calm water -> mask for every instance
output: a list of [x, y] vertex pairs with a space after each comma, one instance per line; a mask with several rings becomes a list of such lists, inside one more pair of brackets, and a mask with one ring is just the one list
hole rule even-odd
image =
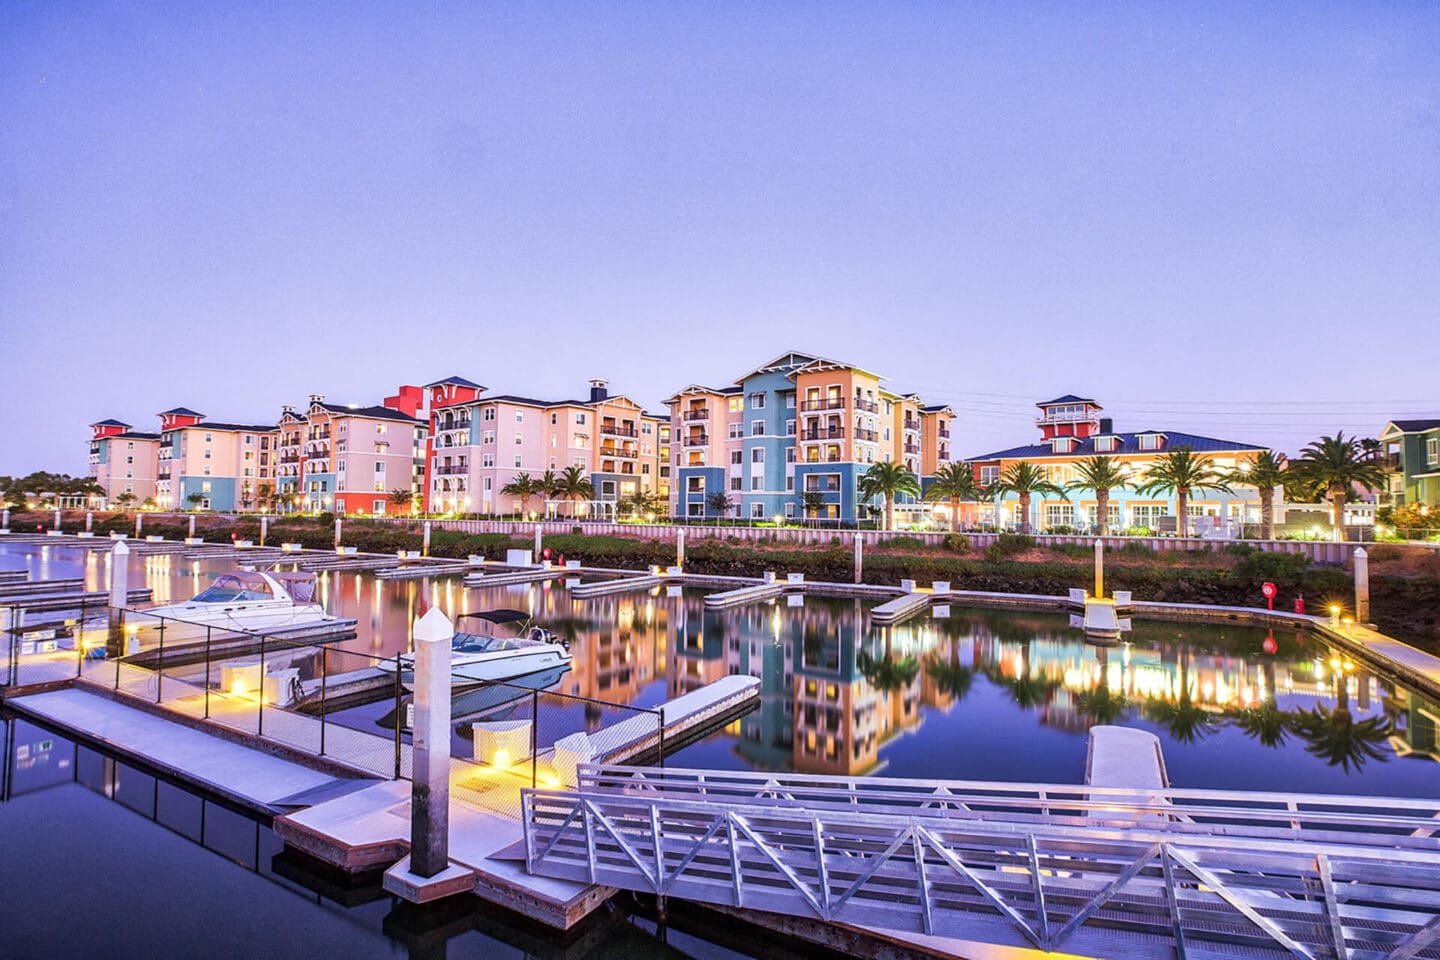
[[[797, 607], [784, 601], [723, 611], [705, 610], [700, 590], [670, 596], [664, 590], [579, 601], [561, 583], [470, 591], [454, 579], [384, 583], [366, 573], [321, 574], [321, 597], [333, 613], [358, 619], [358, 636], [338, 648], [379, 657], [408, 650], [410, 624], [426, 599], [453, 615], [480, 609], [519, 608], [573, 641], [574, 664], [553, 689], [603, 700], [651, 706], [728, 674], [751, 674], [762, 679], [762, 707], [724, 730], [673, 755], [675, 765], [937, 778], [1081, 782], [1090, 725], [1106, 722], [1145, 728], [1159, 734], [1174, 785], [1425, 796], [1440, 795], [1440, 753], [1434, 733], [1440, 705], [1307, 636], [1245, 628], [1138, 620], [1119, 647], [1094, 647], [1062, 615], [963, 610], [887, 628], [869, 626], [866, 602], [807, 598]], [[0, 545], [0, 569], [27, 566], [45, 576], [86, 576], [98, 587], [107, 575], [108, 557], [68, 548]], [[143, 576], [160, 600], [190, 596], [226, 564], [133, 557], [132, 581]], [[373, 704], [351, 721], [373, 727], [385, 707]], [[368, 662], [338, 653], [329, 658], [332, 672]]]

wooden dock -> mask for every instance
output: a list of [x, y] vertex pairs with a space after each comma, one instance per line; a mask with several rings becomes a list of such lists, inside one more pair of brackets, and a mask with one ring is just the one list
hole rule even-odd
[[472, 568], [467, 561], [442, 559], [432, 560], [408, 560], [401, 560], [398, 566], [376, 570], [376, 578], [382, 580], [397, 580], [418, 579], [465, 574]]
[[493, 573], [473, 573], [465, 577], [463, 582], [465, 586], [482, 588], [532, 583], [578, 576], [578, 571], [572, 569], [551, 567], [552, 568], [509, 568], [505, 571]]

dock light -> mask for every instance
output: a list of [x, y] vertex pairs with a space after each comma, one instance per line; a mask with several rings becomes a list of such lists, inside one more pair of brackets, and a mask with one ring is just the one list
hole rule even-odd
[[510, 752], [504, 748], [498, 748], [494, 753], [491, 760], [492, 766], [499, 770], [505, 770], [510, 766], [512, 759]]
[[232, 682], [230, 692], [232, 695], [243, 696], [247, 693], [246, 685], [243, 679], [236, 677]]
[[548, 789], [559, 789], [562, 785], [561, 779], [556, 771], [552, 768], [547, 770], [539, 775], [539, 781], [541, 785]]
[[784, 518], [782, 514], [776, 513], [773, 518], [773, 522], [779, 527], [782, 523]]

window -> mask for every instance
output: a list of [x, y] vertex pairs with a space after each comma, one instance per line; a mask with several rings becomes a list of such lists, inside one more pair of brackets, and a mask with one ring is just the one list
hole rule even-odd
[[551, 425], [558, 425], [558, 413], [552, 412], [550, 415], [550, 421]]
[[1100, 437], [1095, 439], [1095, 447], [1098, 452], [1113, 452], [1116, 448], [1116, 438], [1112, 437]]
[[766, 405], [766, 396], [764, 392], [757, 392], [749, 394], [749, 404], [750, 408], [755, 410], [764, 409]]
[[133, 441], [131, 442], [127, 442], [127, 449], [133, 451], [134, 449], [134, 443]]
[[1067, 503], [1045, 503], [1044, 520], [1046, 528], [1050, 529], [1059, 526], [1074, 526], [1074, 511], [1073, 504]]
[[751, 450], [751, 462], [754, 464], [763, 464], [765, 461], [765, 449], [760, 447], [756, 447]]
[[755, 502], [750, 505], [750, 515], [752, 519], [764, 519], [764, 503]]
[[786, 436], [794, 436], [796, 433], [796, 419], [786, 419]]
[[980, 469], [980, 480], [982, 485], [987, 486], [997, 481], [1000, 474], [1000, 467], [997, 465], [983, 466]]
[[743, 437], [743, 425], [739, 423], [729, 423], [727, 429], [727, 435], [729, 439], [738, 439]]
[[489, 468], [494, 468], [494, 453], [482, 453], [482, 467]]
[[486, 430], [482, 432], [482, 443], [489, 444], [494, 443], [495, 439], [495, 434], [493, 430]]
[[743, 489], [742, 484], [742, 478], [739, 476], [730, 477], [730, 490], [735, 491], [740, 491]]
[[732, 450], [729, 455], [730, 457], [730, 463], [733, 465], [739, 465], [743, 463], [743, 451], [739, 450]]
[[493, 477], [484, 477], [482, 481], [482, 489], [486, 492], [490, 492], [493, 488]]
[[1131, 508], [1132, 525], [1154, 529], [1158, 526], [1158, 520], [1163, 517], [1168, 516], [1168, 504], [1133, 504]]
[[728, 410], [731, 412], [739, 412], [743, 411], [743, 398], [737, 396], [729, 397], [728, 404]]
[[515, 445], [523, 445], [523, 431], [516, 431], [515, 436]]
[[795, 486], [793, 474], [786, 477], [786, 484], [785, 488], [787, 492], [793, 492]]
[[1161, 439], [1160, 435], [1154, 434], [1141, 434], [1139, 437], [1139, 446], [1141, 450], [1158, 450], [1161, 446]]
[[386, 474], [386, 465], [384, 461], [376, 461], [374, 465], [374, 473], [378, 475]]
[[485, 407], [482, 416], [482, 421], [494, 421], [496, 418], [496, 411], [494, 407]]
[[515, 412], [515, 421], [518, 423], [523, 422], [523, 411], [518, 409]]
[[796, 395], [792, 392], [785, 395], [785, 405], [786, 409], [795, 409], [796, 405]]
[[577, 412], [575, 415], [575, 425], [585, 425], [587, 422], [586, 413], [582, 412]]
[[692, 493], [703, 493], [705, 488], [704, 477], [692, 476], [687, 478], [687, 492]]
[[1433, 464], [1440, 463], [1440, 438], [1428, 438], [1426, 442], [1427, 454], [1427, 464]]
[[764, 433], [764, 420], [752, 420], [750, 427], [750, 436], [762, 436]]
[[213, 434], [209, 433], [204, 433], [204, 442], [209, 443], [213, 442]]
[[212, 451], [208, 448], [204, 450], [203, 455], [204, 459], [212, 459]]
[[764, 479], [763, 475], [759, 475], [751, 477], [751, 491], [762, 491], [764, 488]]
[[795, 464], [797, 457], [797, 453], [796, 448], [792, 446], [785, 447], [785, 463], [790, 464]]
[[209, 493], [213, 490], [210, 482], [206, 481], [201, 483], [201, 492], [205, 493]]
[[514, 466], [519, 469], [522, 465], [522, 457], [519, 453], [514, 456]]

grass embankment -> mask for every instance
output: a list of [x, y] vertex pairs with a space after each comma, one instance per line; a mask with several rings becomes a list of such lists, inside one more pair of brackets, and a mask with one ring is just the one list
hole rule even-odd
[[[1239, 543], [1217, 552], [1153, 551], [1139, 543], [1106, 552], [1106, 589], [1132, 591], [1136, 599], [1224, 605], [1260, 606], [1263, 582], [1277, 584], [1276, 610], [1292, 610], [1295, 598], [1303, 595], [1309, 613], [1322, 613], [1332, 602], [1349, 611], [1354, 601], [1351, 575], [1343, 568], [1310, 564], [1302, 555], [1259, 552]], [[962, 535], [951, 535], [943, 545], [931, 546], [905, 535], [866, 544], [863, 578], [869, 583], [892, 584], [911, 578], [923, 585], [947, 579], [955, 589], [1055, 595], [1093, 583], [1093, 549], [1078, 544], [1039, 549], [1029, 537], [1008, 535], [981, 552]], [[1379, 544], [1370, 546], [1372, 617], [1382, 631], [1440, 653], [1440, 554], [1424, 548]], [[848, 582], [853, 578], [853, 549], [838, 536], [829, 545], [800, 547], [780, 541], [693, 540], [686, 543], [686, 568], [693, 572], [757, 577], [766, 571], [804, 573], [807, 579]], [[624, 536], [550, 535], [543, 541], [553, 554], [591, 566], [633, 569], [674, 563], [674, 544]], [[366, 552], [390, 553], [421, 547], [420, 527], [346, 519], [343, 526], [344, 543]], [[431, 554], [438, 557], [501, 556], [507, 548], [530, 549], [532, 537], [501, 534], [469, 534], [437, 529], [432, 531]], [[268, 543], [295, 542], [326, 550], [333, 546], [333, 520], [324, 516], [271, 521]], [[196, 534], [211, 542], [259, 538], [259, 519], [197, 515]], [[179, 539], [187, 534], [187, 521], [146, 516], [143, 532]], [[95, 516], [95, 532], [134, 532], [133, 516], [103, 514]], [[12, 530], [29, 530], [52, 521], [51, 514], [13, 514]], [[70, 515], [63, 526], [70, 533], [83, 528], [83, 515]]]

